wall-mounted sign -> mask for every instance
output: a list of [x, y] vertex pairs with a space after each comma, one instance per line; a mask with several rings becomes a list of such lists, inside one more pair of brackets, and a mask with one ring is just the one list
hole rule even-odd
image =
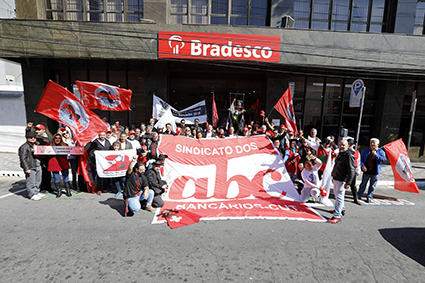
[[193, 59], [216, 60], [253, 61], [279, 62], [280, 54], [280, 36], [249, 35], [235, 34], [211, 33], [175, 32], [170, 32], [160, 31], [158, 34], [158, 58], [174, 58]]

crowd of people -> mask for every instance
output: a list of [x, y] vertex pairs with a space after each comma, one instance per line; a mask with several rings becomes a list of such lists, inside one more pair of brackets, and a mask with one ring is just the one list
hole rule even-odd
[[[354, 148], [355, 142], [353, 138], [343, 139], [338, 144], [334, 137], [326, 137], [323, 141], [317, 137], [317, 130], [313, 128], [306, 138], [301, 130], [297, 133], [289, 131], [284, 125], [276, 126], [262, 115], [262, 121], [245, 124], [243, 117], [244, 109], [229, 110], [229, 119], [227, 125], [215, 128], [211, 124], [201, 125], [197, 119], [189, 126], [183, 118], [174, 132], [170, 122], [163, 127], [155, 127], [156, 121], [152, 118], [146, 123], [142, 123], [138, 126], [123, 127], [118, 120], [105, 132], [100, 133], [93, 141], [85, 145], [92, 168], [96, 167], [95, 152], [99, 150], [117, 150], [136, 149], [137, 155], [133, 157], [125, 176], [113, 178], [99, 178], [93, 169], [98, 194], [105, 192], [113, 192], [116, 197], [123, 195], [126, 207], [126, 214], [135, 212], [142, 209], [153, 212], [155, 208], [164, 206], [162, 195], [169, 190], [163, 172], [164, 161], [167, 156], [158, 152], [158, 146], [161, 135], [179, 135], [199, 139], [207, 138], [216, 139], [233, 138], [256, 135], [267, 135], [283, 159], [287, 171], [299, 194], [302, 202], [312, 201], [319, 202], [322, 197], [329, 195], [329, 187], [325, 187], [321, 181], [329, 159], [333, 159], [335, 163], [332, 171], [335, 199], [335, 208], [330, 223], [337, 223], [345, 213], [344, 201], [345, 189], [351, 188], [355, 204], [359, 204], [368, 182], [370, 182], [365, 202], [371, 202], [383, 162], [385, 162], [385, 152], [379, 148], [379, 139], [371, 139], [369, 148], [364, 149], [361, 154]], [[64, 189], [66, 196], [72, 197], [71, 189], [80, 191], [77, 181], [77, 157], [72, 155], [34, 155], [34, 145], [77, 146], [78, 144], [72, 137], [72, 133], [68, 127], [62, 127], [50, 138], [41, 124], [34, 126], [29, 122], [26, 133], [27, 142], [19, 148], [20, 163], [26, 175], [28, 196], [32, 200], [40, 200], [46, 192], [54, 192], [59, 199]], [[358, 193], [355, 185], [357, 177], [363, 171], [362, 181]], [[69, 178], [69, 169], [71, 169], [72, 183]], [[64, 188], [62, 188], [61, 179], [63, 180]]]

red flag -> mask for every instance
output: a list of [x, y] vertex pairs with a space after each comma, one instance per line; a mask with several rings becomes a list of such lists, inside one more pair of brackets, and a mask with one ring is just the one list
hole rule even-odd
[[388, 144], [384, 146], [385, 151], [391, 164], [394, 176], [394, 187], [396, 190], [415, 193], [419, 193], [420, 192], [412, 174], [411, 167], [410, 159], [404, 143], [401, 138]]
[[215, 99], [215, 94], [213, 90], [212, 108], [212, 124], [214, 128], [216, 128], [219, 120], [216, 104]]
[[285, 119], [285, 125], [287, 129], [291, 132], [296, 133], [294, 134], [298, 133], [296, 125], [296, 122], [294, 112], [292, 96], [291, 91], [289, 86], [288, 88], [282, 96], [274, 107]]
[[62, 123], [70, 127], [75, 135], [80, 145], [84, 145], [95, 138], [97, 134], [108, 129], [108, 125], [99, 117], [90, 110], [82, 105], [79, 99], [66, 89], [52, 81], [49, 81], [44, 91], [35, 111], [40, 113], [52, 119]]
[[195, 213], [182, 209], [177, 210], [175, 209], [164, 209], [159, 216], [162, 216], [167, 222], [167, 223], [171, 229], [179, 228], [180, 227], [189, 225], [200, 222], [201, 216]]
[[87, 152], [84, 148], [84, 153], [83, 155], [78, 157], [79, 166], [78, 167], [78, 174], [83, 176], [85, 181], [86, 181], [87, 187], [87, 191], [90, 193], [97, 193], [97, 189], [95, 183], [93, 175], [93, 168], [89, 161], [89, 157]]
[[92, 109], [96, 109], [114, 111], [122, 111], [131, 110], [130, 107], [132, 92], [131, 90], [123, 89], [105, 84], [101, 83], [88, 82], [76, 81], [78, 88], [84, 104], [87, 108]]

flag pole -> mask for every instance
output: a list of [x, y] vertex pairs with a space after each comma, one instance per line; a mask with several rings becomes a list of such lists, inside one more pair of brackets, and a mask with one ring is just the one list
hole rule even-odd
[[409, 152], [410, 147], [411, 139], [414, 123], [415, 114], [416, 110], [417, 101], [416, 94], [416, 89], [412, 94], [412, 100], [410, 112], [412, 112], [411, 121], [408, 138], [407, 148], [407, 152]]
[[363, 113], [363, 109], [364, 103], [366, 92], [366, 88], [367, 87], [363, 86], [363, 93], [361, 101], [360, 115], [359, 119], [357, 132], [356, 137], [356, 144], [355, 148], [358, 149], [358, 144], [360, 132], [361, 126], [361, 122]]

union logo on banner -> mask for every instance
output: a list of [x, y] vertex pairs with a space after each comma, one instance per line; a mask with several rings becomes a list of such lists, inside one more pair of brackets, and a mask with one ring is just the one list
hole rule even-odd
[[121, 104], [120, 94], [116, 88], [111, 86], [102, 84], [95, 91], [95, 95], [99, 102], [106, 107], [110, 108], [114, 108]]
[[[159, 147], [159, 151], [169, 156], [165, 163], [165, 174], [169, 188], [168, 195], [164, 196], [165, 205], [163, 209], [185, 209], [191, 212], [201, 215], [203, 219], [238, 218], [300, 219], [315, 221], [326, 221], [320, 215], [300, 201], [299, 196], [285, 168], [282, 156], [278, 154], [271, 142], [265, 135], [230, 139], [192, 139], [181, 136], [174, 136], [162, 135]], [[161, 221], [155, 218], [153, 223]]]
[[84, 108], [80, 103], [74, 100], [66, 99], [62, 101], [58, 111], [59, 119], [65, 124], [70, 125], [75, 128], [80, 132], [84, 131], [88, 126], [90, 122], [89, 116], [87, 114]]
[[121, 177], [126, 175], [126, 172], [131, 161], [132, 157], [136, 155], [135, 148], [130, 150], [108, 151], [95, 151], [96, 163], [96, 169], [98, 176], [103, 178], [114, 177]]

